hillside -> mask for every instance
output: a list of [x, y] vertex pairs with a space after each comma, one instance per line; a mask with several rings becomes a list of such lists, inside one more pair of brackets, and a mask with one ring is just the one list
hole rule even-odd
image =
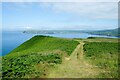
[[90, 62], [91, 63], [101, 68], [102, 69], [106, 70], [108, 72], [103, 74], [102, 72], [100, 75], [102, 77], [112, 77], [110, 78], [115, 77], [119, 76], [118, 75], [118, 43], [110, 42], [86, 42], [85, 46], [84, 44], [85, 58], [89, 60]]
[[60, 38], [45, 36], [41, 36], [37, 35], [39, 36], [35, 36], [29, 40], [25, 42], [8, 54], [2, 58], [2, 71], [3, 69], [2, 76], [4, 78], [117, 78], [118, 76], [118, 39], [106, 38], [99, 38], [91, 37], [87, 39], [78, 39], [80, 38], [72, 39]]
[[[3, 57], [3, 77], [11, 77], [15, 78], [22, 77], [36, 77], [43, 76], [47, 68], [53, 66], [53, 64], [60, 64], [62, 61], [62, 56], [69, 56], [79, 43], [76, 41], [75, 41], [68, 39], [57, 38], [46, 36], [35, 36], [18, 47], [11, 52], [7, 55]], [[39, 69], [37, 68], [40, 67]]]
[[92, 31], [88, 31], [87, 33], [92, 34], [99, 35], [112, 36], [120, 37], [120, 31], [119, 33], [120, 28], [116, 28], [118, 29], [105, 30]]

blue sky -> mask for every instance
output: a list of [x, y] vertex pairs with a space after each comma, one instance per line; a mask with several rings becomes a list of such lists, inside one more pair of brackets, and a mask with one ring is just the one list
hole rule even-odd
[[117, 3], [109, 2], [83, 2], [77, 3], [73, 2], [69, 3], [61, 2], [62, 3], [48, 2], [9, 2], [5, 2], [3, 3], [2, 4], [2, 25], [3, 30], [20, 30], [37, 29], [42, 30], [47, 29], [47, 30], [51, 29], [58, 30], [74, 30], [72, 29], [79, 30], [84, 30], [107, 29], [111, 29], [116, 28], [118, 27], [117, 16], [118, 14], [117, 9], [118, 11]]

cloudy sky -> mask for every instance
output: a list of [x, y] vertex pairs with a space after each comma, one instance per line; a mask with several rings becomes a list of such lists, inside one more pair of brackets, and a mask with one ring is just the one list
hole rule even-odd
[[79, 30], [77, 29], [82, 30], [108, 29], [118, 28], [118, 23], [117, 19], [118, 15], [118, 3], [116, 2], [3, 2], [2, 5], [2, 25], [3, 30], [18, 30], [33, 29], [37, 29], [41, 30], [46, 29], [52, 29], [56, 30], [63, 29], [67, 29], [74, 30], [72, 29]]

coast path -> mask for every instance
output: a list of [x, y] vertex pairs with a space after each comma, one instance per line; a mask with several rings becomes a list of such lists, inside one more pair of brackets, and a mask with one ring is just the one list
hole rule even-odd
[[100, 74], [102, 70], [100, 69], [96, 66], [92, 65], [86, 61], [84, 57], [83, 46], [85, 43], [80, 41], [79, 41], [80, 43], [75, 49], [72, 53], [71, 56], [67, 57], [64, 58], [66, 59], [64, 59], [62, 64], [57, 65], [57, 67], [51, 70], [49, 74], [48, 76], [47, 74], [47, 78], [93, 78]]

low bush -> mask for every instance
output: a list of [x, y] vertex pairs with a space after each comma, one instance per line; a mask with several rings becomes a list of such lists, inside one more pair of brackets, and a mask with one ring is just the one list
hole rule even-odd
[[8, 58], [10, 57], [5, 58], [7, 57], [3, 57], [2, 62], [2, 68], [3, 72], [2, 73], [2, 77], [7, 78], [11, 77], [14, 78], [20, 78], [25, 76], [26, 75], [31, 74], [35, 74], [35, 65], [43, 63], [48, 63], [48, 64], [52, 63], [59, 64], [62, 62], [61, 55], [59, 54], [52, 53], [45, 55], [35, 53], [31, 53], [28, 55], [23, 55], [18, 57]]

